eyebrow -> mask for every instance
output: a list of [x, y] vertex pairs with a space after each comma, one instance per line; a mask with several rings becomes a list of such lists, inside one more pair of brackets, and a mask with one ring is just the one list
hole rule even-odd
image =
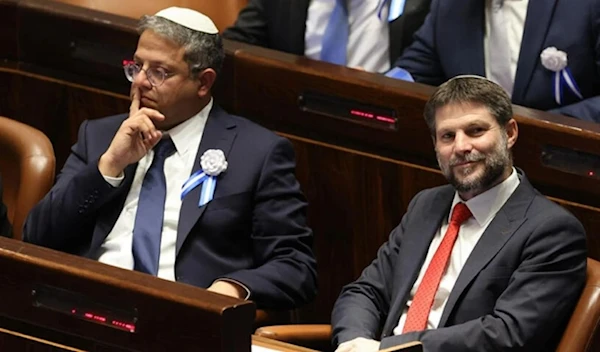
[[466, 129], [474, 127], [488, 127], [488, 128], [492, 126], [493, 125], [488, 122], [484, 120], [479, 119], [470, 122], [464, 126], [454, 127], [441, 127], [437, 133], [443, 134], [446, 133], [455, 131], [459, 129]]
[[[147, 60], [150, 64], [152, 66], [161, 66], [170, 69], [172, 69], [172, 65], [170, 65], [162, 61], [151, 60]], [[137, 54], [134, 54], [133, 59], [135, 62], [143, 61]]]

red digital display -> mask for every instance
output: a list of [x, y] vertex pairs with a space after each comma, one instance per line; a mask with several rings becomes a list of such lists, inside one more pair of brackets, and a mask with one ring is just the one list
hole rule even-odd
[[85, 319], [101, 323], [106, 325], [110, 325], [114, 327], [134, 333], [136, 328], [135, 324], [127, 322], [117, 320], [113, 319], [110, 319], [106, 316], [89, 312], [80, 312], [76, 309], [72, 309], [71, 312], [74, 315], [85, 318]]
[[368, 119], [375, 119], [375, 120], [391, 124], [395, 124], [396, 123], [396, 119], [392, 117], [389, 116], [377, 115], [373, 113], [365, 111], [355, 109], [351, 109], [353, 110], [350, 110], [350, 114], [354, 116], [363, 118]]

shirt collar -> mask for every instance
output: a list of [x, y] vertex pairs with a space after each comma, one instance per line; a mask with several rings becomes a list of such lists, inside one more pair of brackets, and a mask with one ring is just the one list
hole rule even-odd
[[[518, 175], [514, 167], [513, 166], [511, 175], [502, 182], [488, 190], [476, 196], [465, 202], [465, 203], [473, 215], [474, 218], [480, 226], [483, 226], [491, 220], [502, 207], [516, 189], [520, 183]], [[456, 204], [463, 201], [456, 191], [454, 197], [451, 210]], [[448, 216], [448, 223], [450, 220], [450, 213]]]
[[171, 137], [179, 155], [185, 155], [191, 147], [197, 148], [199, 146], [192, 146], [193, 136], [201, 135], [204, 129], [205, 124], [213, 105], [213, 98], [211, 98], [208, 104], [203, 109], [193, 116], [185, 121], [165, 132], [165, 134]]

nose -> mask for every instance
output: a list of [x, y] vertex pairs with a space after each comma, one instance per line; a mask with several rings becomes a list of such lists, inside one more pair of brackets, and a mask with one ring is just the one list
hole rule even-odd
[[133, 84], [137, 86], [137, 87], [141, 87], [151, 89], [152, 85], [149, 80], [146, 71], [146, 69], [142, 68], [137, 75], [134, 76]]
[[454, 141], [454, 148], [455, 152], [462, 154], [464, 154], [470, 152], [473, 148], [471, 138], [463, 132], [461, 131], [460, 131], [456, 133]]

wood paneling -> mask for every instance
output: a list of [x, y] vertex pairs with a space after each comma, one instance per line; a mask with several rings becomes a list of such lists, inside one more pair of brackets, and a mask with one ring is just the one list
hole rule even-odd
[[[233, 42], [226, 42], [226, 62], [215, 91], [218, 102], [230, 112], [247, 117], [286, 136], [293, 142], [297, 156], [297, 175], [309, 203], [309, 222], [314, 231], [319, 274], [319, 293], [315, 302], [299, 311], [302, 322], [328, 322], [331, 308], [342, 286], [354, 280], [373, 259], [377, 250], [400, 220], [411, 198], [420, 190], [446, 183], [438, 170], [430, 136], [422, 117], [423, 106], [434, 88], [393, 80], [377, 75]], [[80, 121], [128, 111], [128, 84], [116, 59], [135, 48], [134, 21], [67, 6], [48, 8], [42, 0], [18, 1], [17, 21], [7, 23], [39, 23], [44, 31], [57, 30], [52, 34], [44, 34], [44, 49], [36, 49], [33, 36], [20, 35], [17, 41], [23, 48], [16, 61], [6, 60], [0, 70], [0, 81], [8, 83], [0, 86], [0, 113], [28, 123], [47, 133], [54, 144], [59, 169], [68, 154], [70, 145], [75, 142]], [[524, 169], [532, 183], [541, 191], [569, 209], [583, 222], [588, 234], [589, 256], [600, 260], [600, 179], [547, 168], [541, 162], [542, 150], [547, 144], [600, 155], [600, 126], [561, 116], [515, 107], [520, 134], [514, 153], [516, 165]], [[374, 128], [336, 117], [303, 111], [299, 99], [304, 92], [316, 92], [394, 110], [399, 119], [398, 130]], [[14, 47], [0, 48], [0, 57], [14, 58]], [[107, 50], [98, 52], [85, 45], [89, 42], [103, 44]], [[0, 9], [15, 7], [16, 1], [0, 0]], [[45, 55], [56, 40], [58, 53]], [[0, 40], [10, 43], [10, 38], [0, 35]], [[76, 50], [69, 50], [72, 41]]]
[[[0, 238], [0, 265], [3, 269], [0, 275], [0, 290], [3, 298], [0, 302], [0, 325], [13, 331], [72, 347], [89, 351], [230, 351], [249, 352], [250, 340], [255, 312], [254, 304], [203, 290], [192, 286], [179, 284], [129, 270], [124, 270], [97, 262], [10, 239]], [[70, 313], [74, 309], [87, 311], [99, 314], [103, 312], [129, 312], [135, 316], [135, 332], [126, 331], [92, 321], [79, 318]], [[42, 299], [41, 290], [50, 286], [54, 292], [47, 291]], [[67, 296], [55, 291], [68, 292]]]

